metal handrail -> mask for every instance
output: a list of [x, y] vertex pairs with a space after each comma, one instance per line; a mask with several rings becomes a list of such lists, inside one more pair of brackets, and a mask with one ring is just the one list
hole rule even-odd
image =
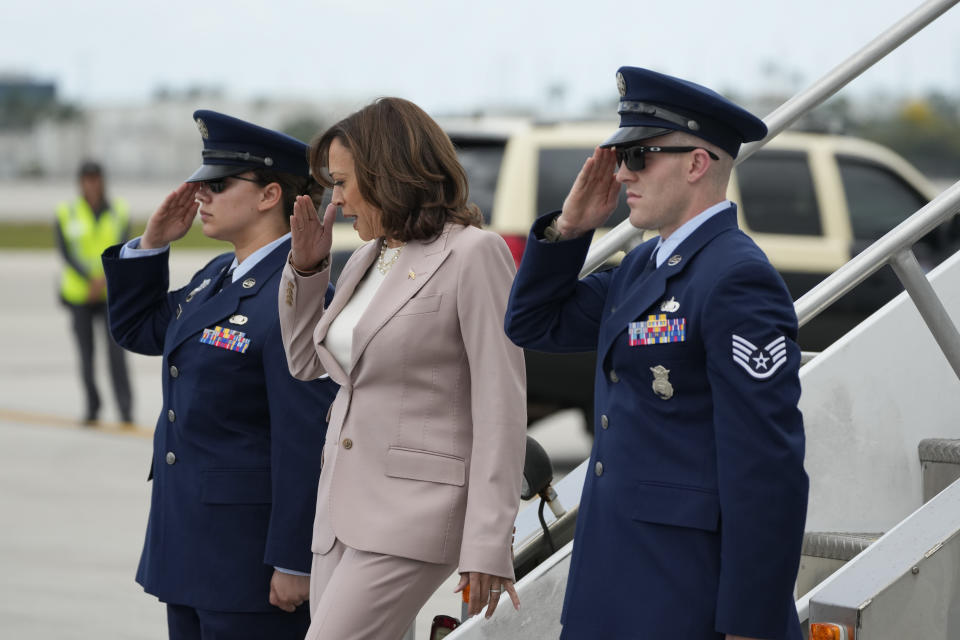
[[[767, 116], [764, 121], [768, 128], [768, 134], [764, 139], [743, 146], [735, 162], [739, 164], [791, 124], [827, 99], [852, 80], [959, 2], [960, 0], [928, 0], [809, 87], [786, 102]], [[600, 267], [612, 256], [620, 251], [629, 251], [640, 242], [643, 231], [632, 226], [628, 220], [624, 220], [592, 245], [579, 276], [584, 277]]]
[[913, 246], [917, 241], [960, 210], [960, 182], [957, 182], [900, 224], [891, 230], [798, 299], [795, 304], [799, 325], [804, 325], [854, 287], [892, 260], [893, 256]]
[[960, 180], [871, 245], [798, 299], [795, 304], [799, 325], [803, 326], [818, 314], [886, 264], [890, 264], [911, 298], [956, 375], [960, 378], [960, 334], [916, 259], [912, 247], [918, 240], [960, 211]]
[[812, 85], [805, 91], [793, 97], [766, 117], [764, 121], [768, 128], [768, 134], [764, 140], [747, 144], [742, 147], [737, 159], [738, 163], [746, 159], [770, 139], [780, 133], [801, 116], [819, 105], [869, 68], [952, 7], [960, 0], [928, 0], [900, 20]]

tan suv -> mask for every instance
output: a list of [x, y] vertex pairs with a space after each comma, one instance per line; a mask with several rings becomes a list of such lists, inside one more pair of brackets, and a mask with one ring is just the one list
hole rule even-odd
[[[787, 132], [774, 139], [737, 168], [727, 196], [739, 205], [740, 226], [755, 239], [781, 274], [795, 299], [930, 200], [936, 189], [912, 166], [888, 149], [866, 141], [842, 136]], [[538, 215], [559, 208], [584, 160], [616, 127], [615, 122], [520, 126], [506, 134], [448, 129], [470, 180], [471, 198], [484, 211], [487, 227], [502, 235], [519, 263], [530, 227]], [[529, 420], [534, 420], [560, 408], [576, 407], [582, 410], [589, 424], [592, 420], [594, 354], [550, 355], [527, 351]], [[800, 345], [806, 350], [821, 350], [899, 292], [900, 286], [891, 270], [885, 268], [800, 331]], [[930, 234], [916, 249], [920, 263], [931, 267], [953, 252], [960, 242], [957, 218]], [[359, 243], [352, 228], [344, 225], [334, 233], [335, 265]], [[610, 228], [627, 217], [628, 211], [621, 191], [621, 202], [608, 223]]]

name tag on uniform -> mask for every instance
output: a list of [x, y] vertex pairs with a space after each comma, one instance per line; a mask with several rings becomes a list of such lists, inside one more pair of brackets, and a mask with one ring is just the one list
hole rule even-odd
[[676, 343], [685, 341], [685, 318], [668, 318], [666, 314], [649, 315], [646, 321], [628, 323], [628, 337], [630, 346]]
[[245, 353], [250, 343], [250, 339], [245, 337], [245, 333], [216, 325], [213, 329], [204, 329], [200, 342], [224, 349]]

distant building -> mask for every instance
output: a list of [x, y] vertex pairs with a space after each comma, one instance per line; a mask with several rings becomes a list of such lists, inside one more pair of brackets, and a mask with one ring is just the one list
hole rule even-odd
[[0, 75], [0, 129], [7, 130], [19, 128], [32, 125], [36, 120], [56, 106], [56, 86], [53, 82], [39, 81], [26, 76], [8, 75]]
[[347, 101], [322, 103], [285, 98], [245, 100], [227, 97], [221, 89], [192, 88], [182, 91], [158, 90], [151, 101], [137, 104], [115, 104], [84, 107], [82, 111], [68, 108], [58, 103], [55, 84], [25, 78], [0, 75], [0, 143], [7, 152], [0, 156], [0, 180], [27, 178], [55, 179], [72, 178], [78, 162], [85, 157], [96, 157], [104, 164], [111, 179], [158, 181], [174, 181], [190, 174], [199, 160], [202, 143], [191, 117], [194, 110], [204, 108], [220, 111], [272, 128], [287, 131], [307, 141], [324, 127], [363, 105]]

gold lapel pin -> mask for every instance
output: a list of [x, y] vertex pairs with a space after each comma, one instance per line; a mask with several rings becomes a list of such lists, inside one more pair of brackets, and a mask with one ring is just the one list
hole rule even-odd
[[408, 279], [413, 280], [415, 279], [416, 275], [416, 273], [412, 270], [411, 269], [408, 273]]

